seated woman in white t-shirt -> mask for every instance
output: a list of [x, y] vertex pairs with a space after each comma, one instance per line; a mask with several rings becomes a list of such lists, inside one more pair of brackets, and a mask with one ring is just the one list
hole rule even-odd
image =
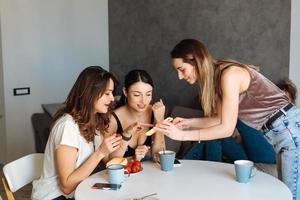
[[72, 198], [72, 193], [78, 184], [90, 175], [97, 166], [101, 160], [105, 161], [110, 153], [119, 148], [122, 137], [117, 137], [116, 134], [104, 138], [102, 134], [107, 130], [109, 121], [108, 112], [111, 104], [114, 100], [113, 94], [115, 78], [112, 74], [97, 66], [90, 66], [83, 70], [76, 81], [65, 102], [65, 106], [56, 113], [55, 122], [52, 127], [50, 135], [46, 146], [45, 153], [43, 170], [40, 179], [33, 182], [32, 199], [36, 200], [47, 199], [66, 199], [66, 195]]

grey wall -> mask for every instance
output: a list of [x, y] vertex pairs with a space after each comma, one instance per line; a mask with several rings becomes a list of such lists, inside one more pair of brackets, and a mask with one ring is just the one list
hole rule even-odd
[[[30, 153], [34, 152], [34, 136], [31, 121], [31, 114], [38, 112], [42, 112], [41, 104], [60, 102], [64, 101], [68, 93], [79, 74], [86, 66], [93, 65], [99, 65], [109, 69], [108, 40], [108, 0], [91, 0], [87, 1], [77, 0], [28, 0], [24, 1], [16, 0], [0, 0], [1, 45], [2, 51], [0, 55], [3, 59], [0, 75], [0, 93], [4, 94], [0, 99], [0, 112], [4, 102], [4, 116], [0, 121], [0, 151], [0, 162], [5, 163]], [[30, 87], [31, 91], [30, 95], [18, 96], [13, 96], [13, 88]], [[3, 72], [3, 80], [1, 80], [1, 76]]]
[[156, 97], [160, 96], [171, 106], [175, 104], [190, 105], [195, 95], [195, 88], [188, 87], [185, 83], [178, 81], [176, 72], [170, 67], [169, 56], [170, 51], [176, 43], [185, 38], [194, 38], [203, 41], [208, 47], [213, 55], [218, 58], [233, 58], [244, 62], [261, 66], [261, 71], [274, 82], [283, 77], [288, 77], [290, 30], [290, 20], [291, 2], [287, 0], [216, 0], [212, 1], [200, 0], [190, 0], [186, 1], [178, 0], [115, 0], [109, 2], [109, 23], [110, 69], [122, 78], [131, 68], [142, 68], [148, 70], [156, 83]]

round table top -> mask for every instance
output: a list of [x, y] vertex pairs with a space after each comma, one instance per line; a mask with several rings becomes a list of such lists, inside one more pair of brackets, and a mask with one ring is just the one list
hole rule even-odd
[[285, 184], [274, 177], [260, 171], [256, 171], [255, 176], [251, 179], [249, 183], [238, 183], [235, 179], [234, 165], [225, 163], [205, 161], [185, 160], [181, 160], [181, 166], [175, 168], [170, 172], [161, 171], [159, 164], [148, 161], [142, 163], [143, 170], [137, 174], [133, 174], [126, 179], [119, 190], [102, 190], [90, 188], [96, 183], [107, 183], [107, 174], [106, 170], [97, 173], [89, 177], [78, 185], [75, 192], [75, 200], [98, 199], [110, 199], [127, 200], [131, 198], [138, 198], [153, 193], [157, 193], [156, 197], [151, 199], [171, 200], [178, 199], [191, 199], [232, 200], [264, 200], [268, 199], [277, 200], [292, 200], [291, 193]]

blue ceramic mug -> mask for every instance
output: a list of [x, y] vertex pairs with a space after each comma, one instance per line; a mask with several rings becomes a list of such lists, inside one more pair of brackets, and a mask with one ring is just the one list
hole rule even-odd
[[173, 169], [175, 157], [175, 153], [174, 151], [164, 150], [166, 151], [161, 151], [160, 150], [159, 155], [161, 170], [166, 171], [171, 171]]
[[125, 177], [123, 165], [118, 164], [114, 164], [112, 165], [111, 165], [107, 168], [108, 172], [108, 182], [111, 184], [120, 184], [124, 181]]
[[234, 163], [236, 176], [236, 180], [241, 183], [248, 183], [250, 179], [251, 178], [256, 174], [254, 173], [256, 169], [255, 170], [254, 163], [252, 161], [246, 160], [236, 160]]

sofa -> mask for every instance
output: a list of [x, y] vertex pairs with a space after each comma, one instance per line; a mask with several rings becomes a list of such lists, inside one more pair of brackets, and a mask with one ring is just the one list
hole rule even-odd
[[46, 146], [50, 131], [51, 123], [52, 125], [53, 118], [58, 109], [59, 109], [64, 105], [61, 103], [53, 103], [51, 104], [42, 104], [42, 107], [44, 112], [42, 113], [34, 113], [31, 117], [32, 126], [34, 131], [35, 147], [36, 152], [39, 153], [44, 153], [45, 147]]

